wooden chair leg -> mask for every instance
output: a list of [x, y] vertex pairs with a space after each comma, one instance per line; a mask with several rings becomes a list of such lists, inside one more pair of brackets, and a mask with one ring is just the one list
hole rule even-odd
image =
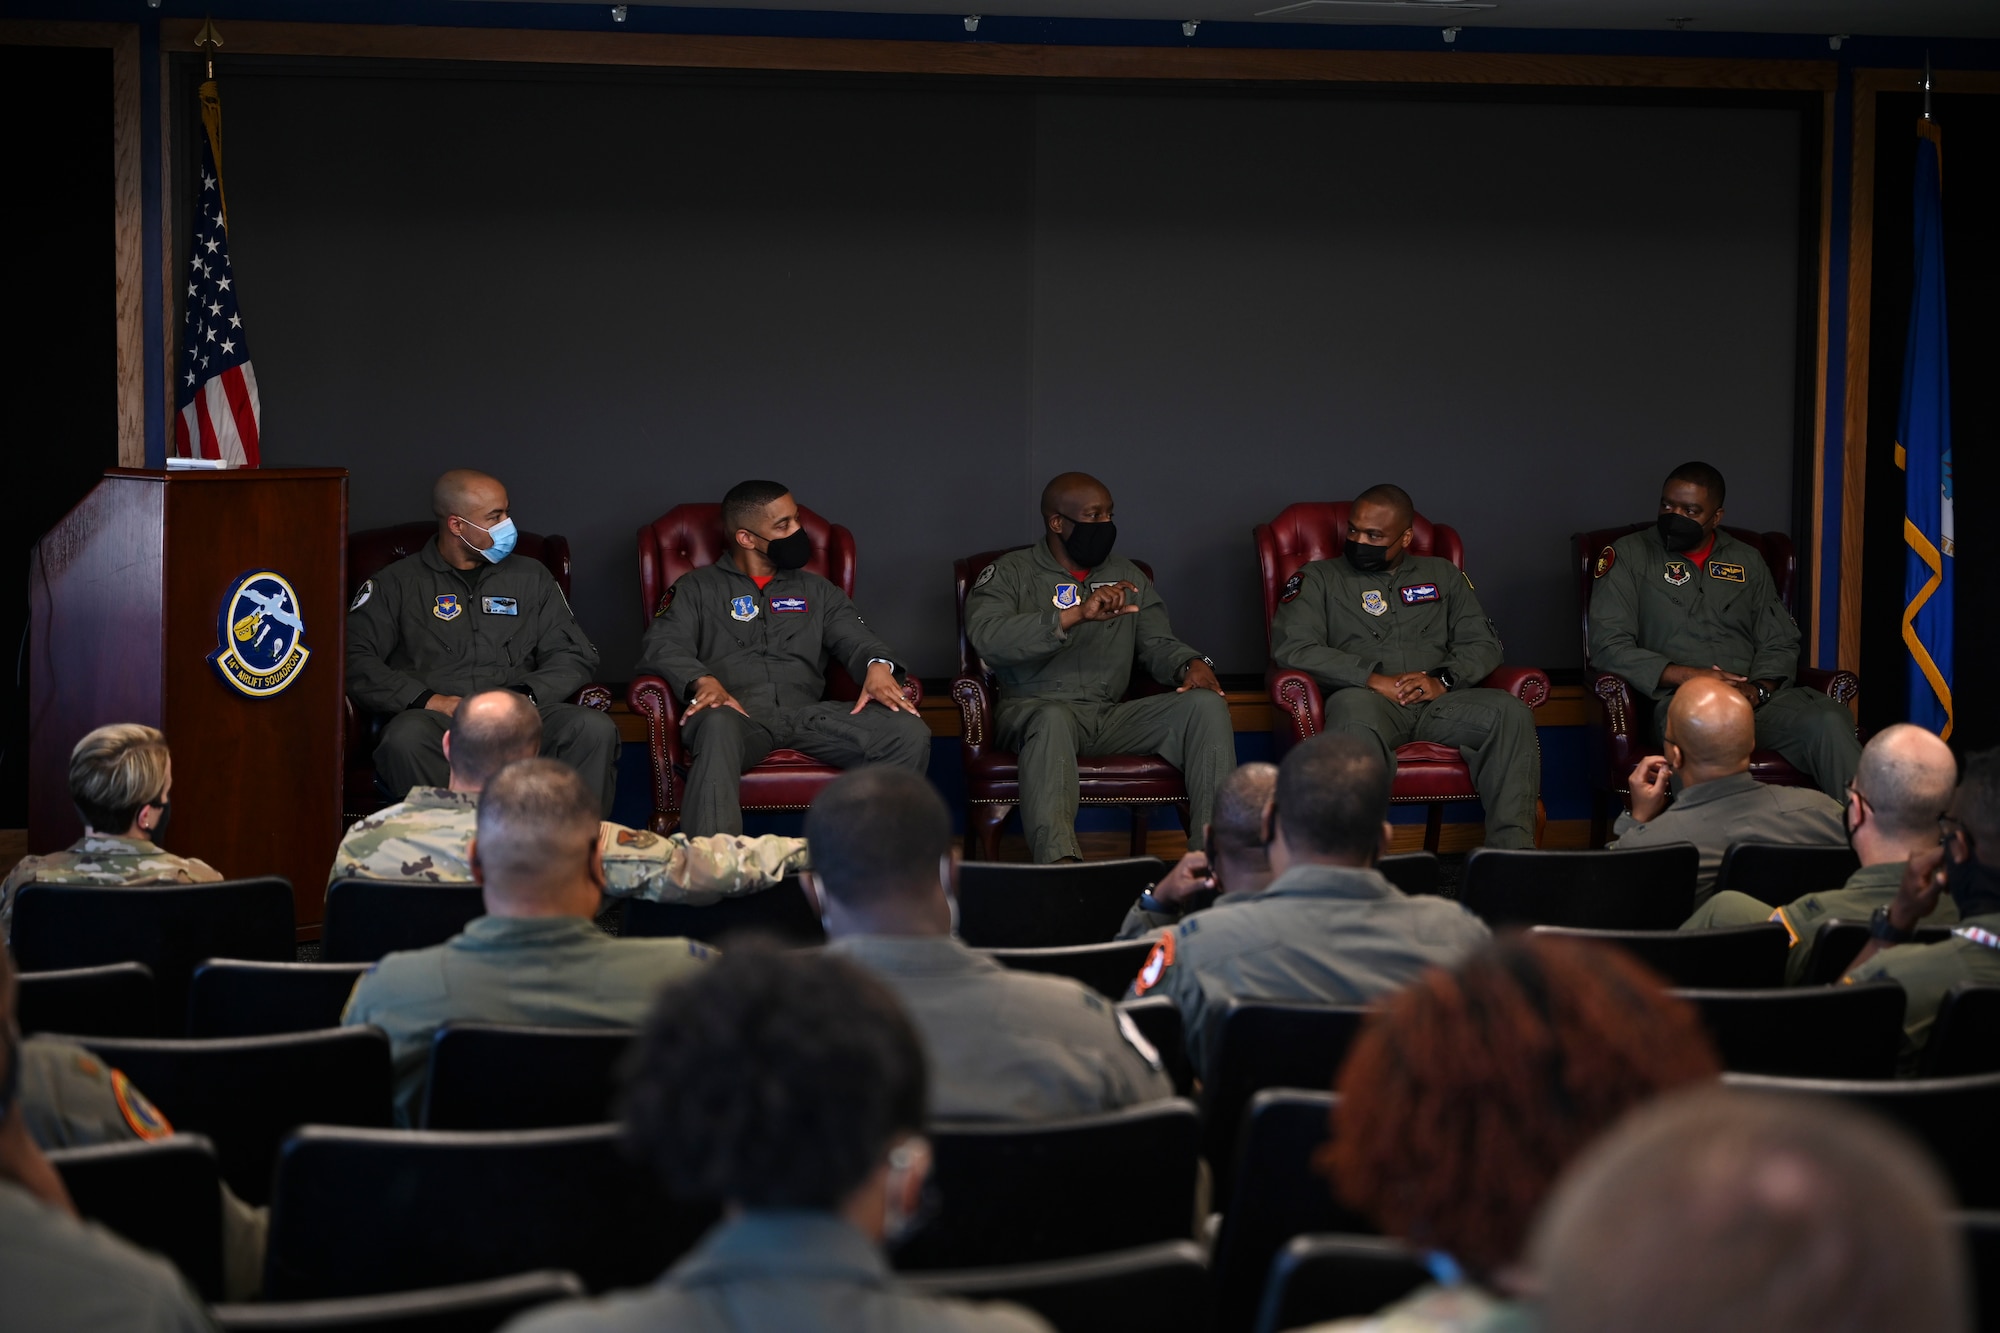
[[1430, 802], [1427, 806], [1426, 831], [1423, 845], [1426, 850], [1436, 854], [1439, 850], [1441, 839], [1443, 802]]
[[985, 861], [997, 861], [1001, 829], [1006, 820], [1016, 807], [1011, 803], [974, 803], [968, 805], [966, 825], [966, 848], [968, 856]]
[[1152, 806], [1134, 806], [1132, 810], [1130, 831], [1129, 854], [1135, 857], [1145, 855], [1147, 851], [1149, 826]]
[[1544, 845], [1544, 838], [1547, 820], [1546, 808], [1544, 803], [1539, 797], [1536, 803], [1533, 842], [1534, 848], [1541, 849]]

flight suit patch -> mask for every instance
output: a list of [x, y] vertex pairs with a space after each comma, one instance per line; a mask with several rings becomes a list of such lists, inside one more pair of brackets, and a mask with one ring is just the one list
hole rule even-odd
[[1362, 609], [1369, 615], [1378, 617], [1384, 615], [1388, 611], [1388, 606], [1382, 593], [1378, 590], [1368, 590], [1362, 593], [1361, 603]]
[[773, 613], [805, 613], [808, 609], [808, 600], [800, 597], [783, 597], [771, 599], [770, 608]]
[[1687, 584], [1692, 576], [1690, 569], [1686, 561], [1671, 560], [1666, 563], [1663, 576], [1670, 585], [1678, 587]]
[[133, 1087], [123, 1072], [114, 1069], [111, 1073], [111, 1083], [115, 1101], [121, 1115], [137, 1137], [145, 1142], [170, 1137], [173, 1132], [171, 1124], [143, 1094]]
[[487, 596], [482, 598], [482, 610], [487, 614], [518, 616], [518, 603], [516, 598]]
[[1079, 585], [1075, 583], [1059, 583], [1056, 587], [1052, 600], [1055, 607], [1064, 610], [1070, 609], [1078, 605], [1081, 599]]
[[1175, 952], [1175, 937], [1171, 932], [1162, 935], [1155, 943], [1133, 983], [1134, 994], [1141, 997], [1160, 982], [1167, 968], [1173, 964]]
[[447, 621], [456, 620], [463, 612], [463, 608], [455, 594], [441, 594], [434, 599], [433, 615], [440, 620]]
[[675, 593], [675, 587], [669, 587], [661, 596], [655, 612], [655, 618], [666, 615], [672, 603]]
[[972, 585], [975, 589], [983, 587], [995, 577], [996, 566], [990, 563], [977, 577]]
[[1298, 597], [1302, 589], [1302, 573], [1294, 573], [1284, 586], [1279, 597], [1280, 603], [1288, 603]]
[[626, 828], [621, 828], [616, 837], [617, 845], [641, 849], [649, 847], [659, 841], [659, 836], [649, 831]]
[[732, 618], [740, 622], [748, 622], [754, 619], [759, 613], [754, 596], [744, 595], [733, 598], [730, 605]]
[[1409, 586], [1399, 589], [1401, 599], [1406, 606], [1441, 601], [1441, 594], [1436, 584], [1422, 584]]
[[1616, 558], [1614, 547], [1607, 545], [1599, 552], [1593, 567], [1593, 578], [1600, 579], [1606, 576], [1614, 567]]
[[357, 590], [350, 604], [350, 612], [358, 610], [370, 600], [374, 591], [373, 579], [365, 580]]
[[1711, 561], [1707, 567], [1708, 574], [1712, 578], [1742, 583], [1746, 581], [1745, 569], [1741, 564], [1722, 563]]

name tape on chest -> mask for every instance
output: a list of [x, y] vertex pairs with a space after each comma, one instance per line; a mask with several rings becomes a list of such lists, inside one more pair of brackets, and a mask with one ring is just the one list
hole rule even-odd
[[1706, 567], [1710, 578], [1740, 583], [1746, 582], [1745, 567], [1739, 564], [1716, 562], [1711, 560]]
[[455, 594], [440, 594], [435, 597], [432, 615], [443, 621], [453, 621], [463, 614], [464, 608]]
[[1413, 585], [1398, 589], [1401, 600], [1406, 606], [1441, 601], [1441, 592], [1436, 584], [1427, 583], [1418, 585]]
[[511, 597], [485, 596], [481, 598], [482, 611], [487, 614], [514, 616], [519, 616], [518, 600]]
[[805, 613], [809, 609], [807, 599], [799, 597], [781, 597], [771, 599], [769, 605], [772, 613]]
[[742, 595], [732, 599], [730, 605], [732, 618], [740, 622], [748, 622], [756, 618], [760, 610], [753, 595]]

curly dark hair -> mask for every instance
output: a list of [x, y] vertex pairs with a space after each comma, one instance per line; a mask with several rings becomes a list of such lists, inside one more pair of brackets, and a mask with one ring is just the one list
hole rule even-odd
[[1432, 969], [1386, 1003], [1365, 1025], [1338, 1076], [1334, 1135], [1315, 1163], [1332, 1177], [1337, 1195], [1393, 1235], [1448, 1253], [1475, 1275], [1489, 1275], [1521, 1254], [1535, 1212], [1569, 1159], [1629, 1109], [1668, 1089], [1718, 1077], [1719, 1061], [1695, 1009], [1669, 994], [1665, 982], [1627, 953], [1605, 946], [1535, 934], [1511, 934], [1485, 946], [1452, 969]]
[[742, 943], [688, 980], [665, 988], [650, 1013], [629, 1067], [623, 1111], [626, 1141], [637, 1157], [650, 1161], [669, 1191], [681, 1197], [720, 1200], [750, 1208], [833, 1209], [863, 1183], [899, 1134], [921, 1130], [926, 1115], [926, 1071], [920, 1038], [891, 992], [870, 974], [837, 956]]

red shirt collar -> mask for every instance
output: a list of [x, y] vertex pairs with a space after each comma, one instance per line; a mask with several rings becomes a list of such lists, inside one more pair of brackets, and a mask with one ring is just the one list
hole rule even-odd
[[1715, 543], [1715, 533], [1711, 531], [1705, 544], [1696, 551], [1687, 553], [1687, 557], [1699, 568], [1705, 569], [1705, 563], [1712, 553]]

